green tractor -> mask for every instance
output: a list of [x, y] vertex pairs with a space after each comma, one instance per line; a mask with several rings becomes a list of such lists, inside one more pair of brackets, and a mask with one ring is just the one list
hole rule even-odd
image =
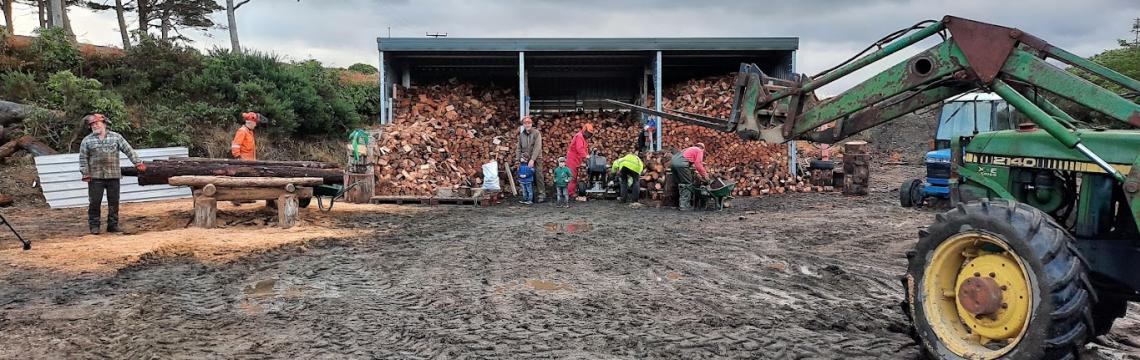
[[[735, 132], [743, 138], [777, 143], [792, 139], [831, 143], [969, 91], [991, 91], [1017, 110], [1023, 122], [1014, 129], [974, 133], [950, 139], [950, 198], [956, 207], [935, 217], [935, 222], [920, 233], [915, 249], [908, 252], [909, 266], [904, 278], [905, 311], [912, 321], [917, 339], [931, 356], [941, 359], [1074, 359], [1088, 340], [1109, 330], [1114, 320], [1124, 315], [1128, 301], [1140, 301], [1140, 130], [1140, 106], [1131, 99], [1140, 92], [1140, 82], [1058, 48], [1020, 30], [949, 16], [939, 21], [928, 20], [886, 36], [859, 55], [819, 75], [788, 80], [769, 78], [754, 65], [742, 64], [737, 83], [734, 107], [729, 119], [666, 112], [615, 102], [621, 106], [668, 119]], [[817, 102], [812, 91], [935, 34], [945, 40], [829, 99]], [[1118, 120], [1130, 130], [1106, 130], [1088, 126], [1052, 103], [1058, 97]], [[1119, 95], [1049, 63], [1048, 59], [1064, 63], [1117, 85], [1128, 93]]]

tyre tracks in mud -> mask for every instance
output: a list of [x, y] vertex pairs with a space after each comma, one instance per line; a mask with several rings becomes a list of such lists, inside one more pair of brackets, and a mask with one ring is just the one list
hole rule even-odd
[[[18, 300], [5, 304], [0, 330], [28, 334], [23, 338], [0, 338], [0, 355], [29, 354], [33, 357], [215, 357], [238, 358], [287, 357], [387, 358], [532, 357], [799, 358], [912, 358], [919, 355], [898, 305], [902, 291], [897, 279], [904, 263], [899, 252], [866, 250], [869, 243], [911, 231], [895, 224], [859, 223], [821, 230], [818, 225], [795, 226], [758, 220], [796, 208], [795, 203], [771, 211], [738, 209], [712, 214], [686, 214], [654, 209], [631, 210], [606, 202], [564, 210], [548, 207], [441, 208], [409, 218], [359, 214], [346, 225], [377, 230], [374, 235], [355, 239], [332, 239], [253, 255], [225, 265], [208, 266], [185, 259], [149, 263], [104, 279], [62, 279], [55, 282], [18, 282], [0, 293]], [[820, 196], [801, 201], [809, 205], [835, 200]], [[841, 239], [818, 239], [830, 233], [855, 235]], [[856, 218], [846, 213], [835, 218]]]

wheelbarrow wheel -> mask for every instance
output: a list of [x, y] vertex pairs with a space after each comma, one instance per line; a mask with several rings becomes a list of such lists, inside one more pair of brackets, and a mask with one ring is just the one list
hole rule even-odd
[[298, 201], [298, 206], [301, 208], [307, 208], [310, 204], [312, 200], [311, 196], [310, 198], [299, 198]]

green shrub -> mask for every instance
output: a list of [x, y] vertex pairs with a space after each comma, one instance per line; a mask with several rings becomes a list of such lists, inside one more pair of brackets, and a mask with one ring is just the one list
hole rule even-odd
[[[1130, 45], [1115, 49], [1107, 50], [1088, 59], [1129, 77], [1133, 79], [1140, 79], [1140, 45]], [[1130, 126], [1080, 105], [1053, 95], [1051, 99], [1068, 114], [1079, 120], [1089, 122], [1098, 126], [1113, 128], [1129, 128]], [[1128, 91], [1116, 84], [1082, 70], [1070, 66], [1069, 71], [1111, 91], [1121, 94]], [[1140, 103], [1140, 97], [1133, 100]]]
[[81, 116], [88, 113], [97, 112], [104, 114], [113, 119], [125, 119], [126, 112], [123, 100], [115, 93], [104, 90], [102, 84], [97, 80], [77, 77], [69, 71], [60, 71], [50, 76], [47, 81], [46, 93], [43, 102], [46, 107], [64, 111], [70, 116]]
[[35, 62], [39, 68], [48, 73], [54, 73], [59, 71], [76, 69], [83, 61], [79, 51], [62, 28], [56, 27], [50, 28], [40, 28], [36, 30], [37, 36], [29, 48], [29, 55], [33, 57], [30, 61]]
[[11, 72], [4, 74], [0, 74], [0, 99], [7, 99], [11, 101], [26, 102], [32, 102], [39, 99], [43, 90], [32, 74], [23, 72]]
[[347, 68], [348, 70], [360, 73], [367, 74], [376, 74], [379, 72], [376, 67], [368, 64], [361, 63], [357, 63], [352, 65]]
[[80, 125], [78, 119], [71, 121], [66, 117], [38, 107], [32, 107], [30, 113], [23, 122], [23, 133], [34, 137], [56, 150], [62, 152], [69, 152], [71, 144], [76, 136], [82, 136]]
[[256, 52], [240, 54], [214, 50], [204, 61], [202, 71], [192, 77], [186, 84], [185, 91], [191, 99], [210, 103], [220, 107], [231, 107], [246, 111], [257, 111], [273, 120], [262, 131], [289, 134], [340, 134], [360, 123], [360, 115], [356, 111], [356, 105], [345, 95], [335, 72], [324, 68], [316, 60], [292, 64], [281, 63], [275, 56]]

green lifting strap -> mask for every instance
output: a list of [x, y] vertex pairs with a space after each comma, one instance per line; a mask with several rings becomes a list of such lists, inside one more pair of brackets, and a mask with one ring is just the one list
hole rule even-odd
[[358, 148], [358, 143], [359, 145], [362, 139], [364, 145], [369, 145], [369, 138], [368, 134], [361, 129], [357, 129], [350, 134], [349, 138], [352, 144], [353, 151], [353, 155], [354, 163], [359, 163], [359, 158], [360, 154]]

